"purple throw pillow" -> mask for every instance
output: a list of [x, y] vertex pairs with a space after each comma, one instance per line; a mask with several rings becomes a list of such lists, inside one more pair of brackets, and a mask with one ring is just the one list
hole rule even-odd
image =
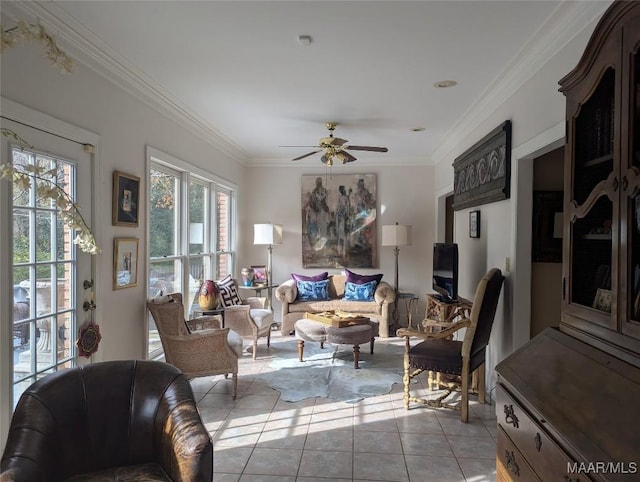
[[313, 281], [311, 282], [322, 281], [328, 279], [328, 272], [324, 272], [319, 274], [310, 276], [308, 275], [304, 275], [292, 273], [291, 274], [292, 279], [296, 281], [296, 282], [303, 281]]
[[367, 275], [363, 275], [355, 273], [345, 268], [346, 281], [357, 284], [362, 284], [367, 283], [371, 281], [375, 281], [377, 285], [381, 280], [384, 274]]

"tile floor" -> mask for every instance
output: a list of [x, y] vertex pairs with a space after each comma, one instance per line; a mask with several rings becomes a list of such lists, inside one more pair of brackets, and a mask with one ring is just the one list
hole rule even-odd
[[[295, 403], [280, 400], [279, 393], [253, 377], [256, 373], [269, 369], [270, 354], [263, 338], [259, 342], [257, 359], [253, 360], [245, 342], [245, 353], [239, 366], [238, 397], [234, 402], [230, 395], [231, 381], [220, 376], [195, 379], [192, 384], [202, 418], [214, 440], [214, 481], [334, 482], [349, 481], [483, 482], [495, 480], [496, 422], [494, 405], [478, 405], [472, 397], [469, 424], [460, 423], [459, 412], [445, 409], [436, 410], [412, 404], [408, 412], [402, 404], [402, 384], [396, 384], [390, 393], [353, 403], [337, 402], [324, 398], [308, 399]], [[375, 343], [403, 343], [400, 339], [381, 340]], [[271, 343], [277, 343], [281, 336], [274, 331]], [[365, 349], [362, 357], [369, 356]]]

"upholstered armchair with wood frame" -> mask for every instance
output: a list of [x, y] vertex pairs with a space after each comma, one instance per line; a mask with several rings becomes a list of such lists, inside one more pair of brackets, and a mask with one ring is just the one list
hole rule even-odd
[[152, 300], [147, 301], [147, 307], [153, 316], [163, 348], [166, 362], [177, 367], [189, 378], [224, 374], [226, 379], [232, 373], [232, 397], [236, 399], [237, 391], [238, 360], [242, 355], [242, 338], [236, 333], [227, 328], [222, 329], [218, 317], [201, 317], [194, 320], [186, 321], [184, 317], [184, 308], [180, 292], [168, 295], [168, 302], [157, 303]]
[[[424, 320], [423, 325], [424, 332], [409, 328], [398, 329], [397, 336], [405, 336], [404, 370], [404, 406], [408, 410], [410, 402], [420, 403], [436, 408], [446, 407], [461, 410], [461, 421], [468, 423], [468, 401], [471, 374], [477, 370], [478, 386], [478, 398], [480, 403], [485, 403], [485, 356], [504, 278], [500, 270], [493, 268], [486, 273], [477, 286], [470, 315], [454, 321], [448, 324], [432, 320]], [[451, 382], [447, 384], [448, 389], [444, 394], [436, 399], [423, 399], [409, 395], [411, 380], [424, 371], [431, 371], [460, 377], [460, 382]], [[444, 401], [459, 386], [461, 393], [461, 404], [451, 404]], [[465, 327], [464, 341], [452, 340], [452, 334]], [[414, 337], [422, 339], [421, 343], [411, 346], [410, 340]]]
[[256, 359], [257, 347], [259, 338], [266, 337], [266, 343], [268, 348], [270, 344], [271, 327], [274, 321], [272, 311], [265, 308], [266, 298], [262, 297], [248, 297], [240, 300], [240, 304], [236, 304], [224, 307], [224, 313], [225, 327], [230, 328], [241, 336], [252, 339], [253, 345], [253, 359]]

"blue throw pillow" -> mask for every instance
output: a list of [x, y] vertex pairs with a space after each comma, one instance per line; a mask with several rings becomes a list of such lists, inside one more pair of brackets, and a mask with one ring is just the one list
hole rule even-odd
[[346, 282], [345, 289], [344, 300], [349, 301], [374, 301], [374, 295], [377, 283], [375, 280], [373, 280], [366, 283], [359, 284], [351, 282]]
[[329, 280], [315, 281], [297, 281], [298, 300], [303, 301], [312, 301], [327, 300], [329, 299], [328, 290]]

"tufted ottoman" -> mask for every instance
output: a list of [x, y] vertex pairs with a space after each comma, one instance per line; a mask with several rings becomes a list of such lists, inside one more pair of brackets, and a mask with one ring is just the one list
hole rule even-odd
[[369, 324], [351, 326], [339, 328], [330, 326], [323, 323], [308, 319], [300, 319], [294, 323], [296, 337], [298, 340], [298, 349], [299, 361], [303, 361], [304, 343], [306, 341], [320, 342], [321, 348], [324, 348], [324, 342], [336, 344], [346, 344], [353, 345], [354, 361], [354, 368], [358, 370], [360, 344], [370, 343], [370, 353], [373, 354], [374, 350], [374, 337], [378, 335], [378, 322], [372, 319]]

